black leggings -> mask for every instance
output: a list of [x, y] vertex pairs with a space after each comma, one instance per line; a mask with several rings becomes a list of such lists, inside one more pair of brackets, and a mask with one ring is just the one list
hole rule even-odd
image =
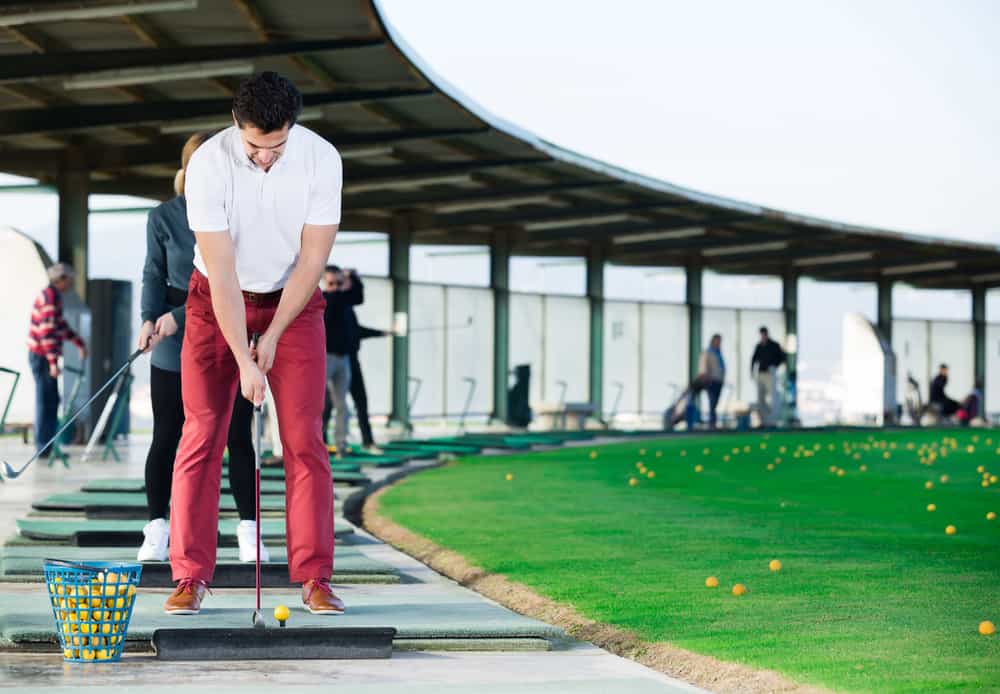
[[[164, 370], [151, 365], [150, 382], [154, 423], [152, 443], [147, 456], [145, 468], [145, 486], [150, 520], [167, 516], [171, 491], [173, 467], [185, 417], [182, 402], [180, 373]], [[237, 391], [228, 435], [229, 467], [229, 482], [241, 521], [255, 519], [254, 474], [254, 453], [251, 436], [252, 404]]]
[[[369, 416], [366, 388], [357, 352], [352, 352], [350, 356], [350, 365], [351, 373], [350, 392], [355, 407], [355, 411], [362, 437], [362, 443], [365, 447], [374, 445], [374, 441]], [[329, 388], [326, 388], [324, 406], [322, 417], [322, 430], [324, 443], [328, 443], [328, 428], [333, 409]]]

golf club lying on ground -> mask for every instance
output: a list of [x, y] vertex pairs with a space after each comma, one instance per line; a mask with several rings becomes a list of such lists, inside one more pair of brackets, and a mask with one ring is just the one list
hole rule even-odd
[[130, 367], [135, 360], [145, 352], [141, 348], [132, 353], [126, 362], [82, 405], [63, 424], [52, 438], [43, 446], [38, 448], [33, 456], [20, 469], [15, 469], [6, 461], [2, 461], [2, 475], [8, 479], [16, 479], [38, 458], [41, 452], [47, 450], [77, 418], [87, 408]]

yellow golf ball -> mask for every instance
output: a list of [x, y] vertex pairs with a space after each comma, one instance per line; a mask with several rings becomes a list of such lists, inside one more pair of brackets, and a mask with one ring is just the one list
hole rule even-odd
[[511, 473], [507, 473], [505, 477], [505, 478], [507, 481], [511, 481], [514, 479], [514, 475]]
[[996, 519], [997, 518], [997, 514], [995, 512], [991, 511], [986, 514], [986, 519], [991, 521]]
[[932, 503], [927, 505], [926, 509], [928, 512], [932, 512], [936, 511], [936, 505]]
[[990, 621], [986, 620], [981, 622], [978, 628], [980, 634], [986, 636], [991, 635], [995, 633], [995, 625]]
[[629, 480], [629, 485], [633, 487], [638, 485], [638, 481], [636, 478], [632, 477]]
[[948, 535], [952, 535], [956, 534], [957, 530], [955, 526], [953, 525], [948, 525], [945, 529], [945, 533]]
[[699, 464], [694, 467], [694, 471], [697, 473], [701, 473], [703, 470], [704, 469], [702, 465]]
[[732, 592], [734, 596], [741, 596], [747, 593], [747, 588], [742, 584], [737, 583], [732, 587]]
[[718, 579], [713, 576], [709, 576], [705, 582], [706, 587], [710, 588], [714, 588], [718, 587], [719, 583]]
[[769, 569], [773, 572], [779, 572], [782, 568], [782, 564], [779, 560], [775, 559], [770, 561], [769, 565]]
[[282, 622], [289, 620], [290, 613], [289, 608], [284, 605], [279, 605], [274, 608], [274, 617], [277, 621]]

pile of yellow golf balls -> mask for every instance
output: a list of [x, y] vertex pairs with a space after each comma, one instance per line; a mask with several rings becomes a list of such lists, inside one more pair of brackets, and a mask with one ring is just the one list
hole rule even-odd
[[101, 572], [92, 578], [88, 584], [69, 584], [57, 576], [48, 587], [53, 607], [59, 619], [64, 657], [88, 660], [107, 660], [113, 658], [116, 648], [123, 642], [126, 618], [135, 599], [136, 589], [134, 585], [128, 585], [126, 576], [111, 572]]

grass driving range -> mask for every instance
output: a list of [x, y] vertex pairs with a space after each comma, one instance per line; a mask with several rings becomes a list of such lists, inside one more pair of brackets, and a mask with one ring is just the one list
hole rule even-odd
[[[1000, 514], [1000, 430], [950, 430], [810, 432], [685, 437], [512, 456], [467, 459], [410, 477], [381, 497], [381, 512], [388, 518], [462, 555], [471, 563], [524, 584], [543, 595], [574, 606], [587, 617], [634, 631], [647, 642], [666, 642], [699, 653], [780, 672], [800, 682], [853, 691], [1000, 691], [1000, 635], [984, 636], [978, 632], [981, 621], [1000, 622], [1000, 519], [987, 514]], [[741, 598], [731, 594], [736, 582], [749, 589]], [[705, 587], [708, 577], [718, 578], [718, 588]], [[775, 558], [782, 563], [779, 572], [768, 567]]]

